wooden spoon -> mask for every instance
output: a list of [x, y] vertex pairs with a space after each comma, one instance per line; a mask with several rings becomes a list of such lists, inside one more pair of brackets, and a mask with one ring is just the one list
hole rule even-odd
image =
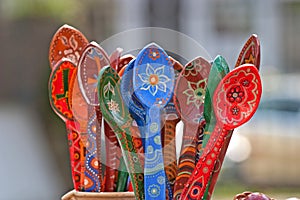
[[[133, 77], [133, 86], [135, 94], [138, 99], [143, 105], [145, 109], [147, 118], [145, 137], [145, 165], [144, 169], [145, 181], [145, 199], [166, 199], [166, 184], [168, 181], [164, 169], [164, 165], [162, 148], [161, 137], [161, 111], [170, 100], [172, 98], [174, 85], [174, 70], [165, 51], [155, 43], [151, 43], [142, 49], [137, 56], [134, 66]], [[169, 187], [169, 196], [172, 196], [172, 192]]]
[[141, 163], [137, 154], [137, 148], [135, 145], [134, 140], [138, 138], [132, 138], [130, 127], [131, 129], [132, 119], [126, 106], [124, 105], [120, 90], [120, 78], [115, 70], [108, 66], [101, 69], [99, 76], [98, 87], [98, 94], [100, 106], [103, 116], [113, 130], [116, 135], [121, 146], [122, 151], [124, 160], [132, 182], [134, 191], [135, 193], [136, 199], [144, 199], [144, 187], [143, 183], [144, 179], [143, 174], [143, 170], [141, 166]]
[[81, 163], [80, 161], [82, 156], [81, 147], [82, 146], [79, 133], [76, 129], [76, 126], [74, 120], [73, 113], [69, 105], [69, 84], [72, 78], [77, 72], [76, 66], [70, 61], [63, 59], [54, 67], [50, 76], [49, 83], [49, 98], [51, 106], [55, 112], [66, 124], [69, 143], [69, 149], [71, 168], [73, 184], [75, 191], [82, 191], [83, 187], [81, 179]]
[[[215, 115], [213, 109], [213, 103], [212, 101], [215, 90], [218, 85], [224, 77], [229, 71], [229, 68], [225, 60], [222, 56], [217, 56], [214, 61], [209, 75], [206, 93], [204, 105], [204, 115], [206, 123], [206, 125], [204, 130], [204, 134], [202, 146], [200, 151], [199, 156], [201, 156], [202, 152], [206, 145], [215, 126], [216, 122]], [[218, 159], [215, 166], [219, 166], [219, 160]], [[215, 167], [216, 171], [220, 169]]]
[[202, 199], [209, 180], [213, 172], [215, 163], [219, 155], [226, 136], [230, 133], [231, 130], [247, 122], [253, 115], [257, 109], [261, 97], [262, 89], [260, 77], [258, 71], [254, 65], [250, 64], [245, 64], [229, 72], [219, 84], [214, 94], [213, 100], [214, 110], [216, 114], [217, 122], [213, 132], [212, 133], [208, 143], [203, 152], [191, 177], [188, 181], [181, 195], [181, 199]]
[[[235, 65], [235, 69], [241, 65], [246, 64], [254, 64], [259, 71], [260, 65], [260, 43], [258, 37], [254, 34], [250, 36], [250, 37], [244, 45], [240, 53]], [[216, 163], [215, 169], [213, 174], [212, 175], [211, 182], [206, 193], [207, 199], [210, 199], [212, 194], [219, 175], [226, 152], [232, 135], [232, 133], [226, 137], [226, 138], [223, 146], [220, 153], [218, 161]]]
[[203, 114], [204, 106], [203, 106], [207, 82], [207, 78], [211, 67], [210, 63], [201, 57], [198, 57], [193, 60], [187, 64], [179, 76], [177, 82], [175, 89], [174, 100], [177, 111], [180, 115], [184, 125], [182, 144], [180, 156], [178, 166], [179, 169], [177, 173], [174, 190], [174, 197], [175, 199], [179, 198], [183, 189], [184, 185], [187, 181], [192, 173], [196, 165], [195, 161], [196, 153], [197, 135], [200, 124], [201, 118], [203, 118]]
[[76, 130], [80, 133], [81, 141], [81, 152], [83, 153], [81, 157], [81, 179], [84, 191], [97, 192], [101, 191], [103, 189], [102, 186], [101, 166], [100, 157], [97, 153], [97, 147], [98, 145], [95, 139], [97, 135], [101, 131], [100, 125], [98, 122], [96, 113], [94, 107], [89, 105], [85, 100], [79, 87], [77, 72], [73, 77], [70, 83], [69, 88], [69, 106], [73, 113], [74, 119], [77, 123], [76, 124]]
[[142, 139], [143, 141], [145, 137], [144, 132], [145, 132], [143, 128], [145, 127], [146, 121], [146, 113], [143, 107], [143, 106], [138, 100], [134, 93], [133, 82], [133, 72], [135, 61], [135, 59], [132, 59], [128, 64], [125, 70], [124, 71], [121, 82], [121, 93], [125, 104], [128, 108], [131, 115], [135, 120], [140, 130]]
[[[165, 108], [165, 123], [163, 127], [162, 136], [163, 151], [164, 161], [165, 171], [171, 187], [172, 191], [173, 191], [178, 168], [177, 166], [176, 147], [176, 142], [175, 137], [176, 133], [176, 126], [177, 124], [180, 120], [180, 116], [175, 107], [174, 103], [174, 99], [172, 98]], [[176, 60], [170, 56], [169, 57], [175, 72], [175, 83], [177, 79], [177, 78], [184, 67]]]
[[[101, 68], [105, 66], [110, 65], [110, 61], [105, 51], [95, 42], [91, 42], [91, 43], [87, 45], [82, 54], [79, 61], [78, 68], [78, 83], [80, 87], [81, 92], [87, 104], [87, 109], [89, 110], [87, 122], [91, 123], [97, 121], [99, 128], [97, 133], [87, 129], [87, 142], [88, 140], [86, 151], [86, 167], [85, 174], [90, 177], [89, 180], [96, 183], [98, 182], [98, 177], [100, 177], [100, 181], [105, 180], [104, 187], [105, 185], [105, 190], [101, 190], [111, 192], [115, 190], [115, 186], [116, 168], [116, 161], [117, 151], [108, 151], [117, 147], [114, 146], [117, 142], [115, 135], [111, 130], [109, 126], [105, 122], [104, 126], [106, 138], [105, 140], [107, 149], [106, 154], [106, 179], [102, 179], [102, 172], [97, 169], [96, 171], [91, 163], [97, 161], [99, 162], [101, 158], [100, 149], [94, 148], [95, 147], [101, 147], [100, 140], [101, 142], [101, 127], [102, 119], [101, 115], [97, 114], [95, 110], [99, 110], [99, 104], [98, 99], [96, 94], [97, 82], [98, 74]], [[95, 190], [95, 188], [88, 187], [85, 191]], [[98, 174], [99, 173], [96, 177], [95, 175], [97, 170]], [[100, 192], [100, 187], [96, 189]], [[89, 184], [92, 186], [93, 184]]]

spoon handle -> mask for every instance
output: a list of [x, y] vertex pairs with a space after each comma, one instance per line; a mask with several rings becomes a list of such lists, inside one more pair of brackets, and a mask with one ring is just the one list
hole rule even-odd
[[96, 113], [90, 116], [87, 129], [87, 136], [86, 141], [87, 139], [86, 148], [85, 170], [85, 191], [88, 192], [98, 192], [102, 191], [102, 182], [101, 163], [99, 155], [98, 157], [97, 140], [97, 135], [101, 129], [97, 119]]
[[183, 132], [182, 145], [180, 156], [179, 158], [178, 169], [175, 185], [174, 190], [174, 195], [175, 199], [179, 198], [184, 187], [184, 186], [189, 179], [192, 173], [195, 168], [196, 162], [195, 164], [196, 150], [196, 137], [198, 129], [198, 126], [193, 124], [185, 123], [184, 124], [184, 128]]
[[214, 167], [214, 171], [213, 171], [204, 195], [204, 199], [211, 199], [211, 194], [212, 196], [215, 186], [215, 185], [218, 179], [219, 174], [221, 170], [221, 169], [227, 150], [229, 144], [233, 133], [233, 130], [231, 130], [227, 137], [226, 137], [217, 160]]
[[73, 184], [75, 190], [77, 191], [81, 191], [83, 190], [83, 186], [81, 184], [81, 161], [80, 163], [81, 158], [80, 158], [82, 155], [80, 151], [81, 147], [80, 147], [82, 144], [80, 139], [80, 135], [76, 129], [74, 128], [73, 121], [67, 120], [66, 123], [66, 129], [68, 137], [69, 145], [69, 151], [70, 157], [71, 169]]
[[138, 151], [133, 141], [135, 139], [130, 135], [131, 131], [130, 129], [131, 123], [127, 123], [121, 128], [124, 132], [119, 131], [121, 130], [114, 130], [115, 133], [121, 146], [123, 157], [124, 155], [124, 161], [130, 177], [130, 179], [132, 182], [133, 187], [135, 195], [137, 200], [141, 200], [144, 199], [144, 187], [143, 183], [144, 179], [141, 164], [139, 161], [139, 158], [137, 153]]
[[116, 192], [125, 192], [128, 180], [128, 175], [129, 175], [127, 171], [125, 163], [123, 157], [121, 157], [120, 160], [119, 168], [118, 173], [117, 183]]
[[119, 145], [115, 134], [105, 120], [104, 121], [104, 128], [105, 134], [106, 158], [106, 166], [105, 175], [106, 173], [105, 190], [107, 192], [114, 192], [115, 190], [115, 182], [117, 170], [118, 169], [117, 162], [118, 153], [117, 149]]
[[191, 200], [198, 199], [202, 199], [212, 172], [213, 172], [214, 167], [220, 153], [220, 150], [224, 142], [225, 138], [229, 133], [230, 131], [223, 129], [221, 125], [217, 124], [212, 133], [207, 145], [204, 150], [190, 178], [185, 186], [181, 195], [181, 199], [187, 199]]
[[165, 170], [166, 174], [172, 190], [173, 191], [174, 186], [178, 168], [177, 166], [176, 151], [175, 134], [176, 128], [176, 124], [181, 120], [179, 119], [175, 119], [171, 120], [166, 120], [164, 126], [164, 135], [163, 133], [164, 142], [163, 140], [164, 146], [163, 151]]
[[151, 106], [147, 112], [148, 112], [147, 116], [149, 116], [149, 120], [146, 126], [145, 153], [144, 179], [145, 191], [145, 200], [155, 199], [159, 200], [166, 199], [166, 193], [165, 195], [166, 188], [166, 184], [167, 178], [164, 169], [164, 165], [162, 148], [161, 139], [161, 127], [160, 108], [157, 106]]

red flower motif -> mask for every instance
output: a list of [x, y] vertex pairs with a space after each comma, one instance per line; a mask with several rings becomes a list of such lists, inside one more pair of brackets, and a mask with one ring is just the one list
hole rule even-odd
[[239, 103], [243, 100], [244, 94], [244, 93], [241, 88], [240, 86], [236, 86], [236, 87], [231, 88], [227, 94], [227, 96], [228, 100], [232, 103], [234, 102]]
[[158, 49], [152, 48], [150, 50], [149, 57], [153, 60], [155, 60], [159, 58], [160, 57], [160, 53], [159, 53]]

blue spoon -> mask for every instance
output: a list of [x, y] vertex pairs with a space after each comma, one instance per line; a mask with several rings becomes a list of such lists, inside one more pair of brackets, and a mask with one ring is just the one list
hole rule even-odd
[[[166, 183], [168, 183], [164, 169], [164, 165], [161, 138], [161, 111], [171, 99], [173, 94], [175, 75], [173, 67], [165, 51], [155, 43], [152, 43], [143, 48], [138, 55], [134, 64], [133, 77], [133, 83], [134, 93], [145, 109], [146, 113], [145, 142], [145, 156], [144, 177], [145, 199], [166, 199]], [[170, 189], [168, 197], [172, 196]]]
[[144, 136], [145, 131], [144, 129], [146, 122], [146, 113], [142, 105], [138, 100], [134, 94], [133, 83], [133, 69], [134, 67], [135, 59], [132, 59], [128, 64], [125, 70], [121, 80], [121, 93], [123, 100], [125, 104], [128, 108], [131, 115], [135, 120], [139, 128], [144, 147], [144, 142], [145, 134]]

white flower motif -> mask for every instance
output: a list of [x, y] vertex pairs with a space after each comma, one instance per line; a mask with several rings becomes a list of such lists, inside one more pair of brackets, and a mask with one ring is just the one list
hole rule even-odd
[[119, 108], [119, 104], [111, 99], [110, 102], [107, 103], [108, 106], [110, 111], [115, 112], [120, 112]]
[[161, 67], [158, 67], [155, 69], [148, 63], [147, 62], [146, 73], [142, 73], [138, 74], [138, 75], [140, 79], [143, 83], [141, 87], [141, 90], [148, 90], [152, 96], [155, 96], [158, 91], [159, 90], [165, 92], [166, 92], [166, 83], [171, 80], [169, 77], [164, 74], [164, 67], [166, 66], [162, 65]]

